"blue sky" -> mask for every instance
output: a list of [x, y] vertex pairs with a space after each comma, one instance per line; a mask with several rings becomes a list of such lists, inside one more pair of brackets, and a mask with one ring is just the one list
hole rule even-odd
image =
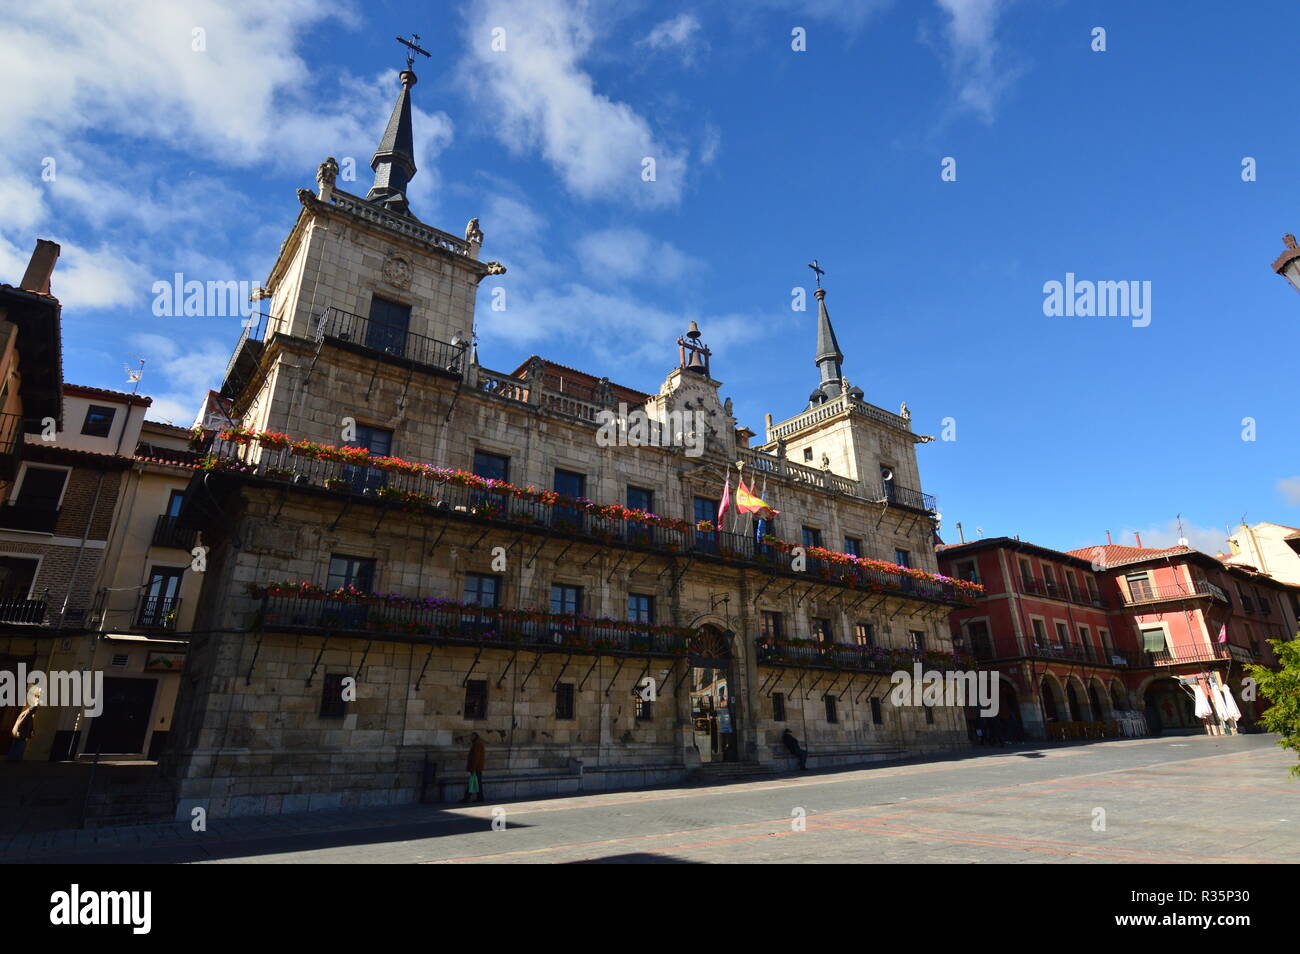
[[[812, 288], [806, 261], [820, 259], [848, 376], [879, 407], [909, 403], [917, 430], [938, 436], [952, 417], [956, 439], [918, 447], [925, 491], [939, 495], [945, 537], [1013, 534], [1064, 550], [1140, 531], [1145, 543], [1173, 543], [1178, 513], [1193, 544], [1213, 552], [1240, 517], [1300, 525], [1300, 432], [1290, 360], [1300, 344], [1300, 296], [1268, 269], [1286, 231], [1300, 231], [1300, 133], [1294, 121], [1294, 15], [1290, 5], [1046, 0], [881, 0], [679, 4], [474, 1], [466, 3], [210, 2], [158, 4], [50, 3], [6, 12], [0, 64], [0, 277], [15, 282], [38, 235], [64, 244], [54, 290], [64, 301], [66, 379], [123, 389], [125, 365], [143, 356], [157, 416], [188, 424], [205, 389], [216, 385], [238, 331], [238, 318], [155, 318], [150, 286], [178, 271], [195, 280], [263, 280], [322, 157], [356, 157], [360, 180], [342, 187], [365, 193], [369, 158], [396, 95], [397, 33], [418, 32], [433, 57], [417, 64], [415, 214], [457, 235], [477, 215], [487, 236], [484, 255], [506, 263], [507, 311], [494, 314], [480, 295], [480, 358], [487, 367], [509, 371], [532, 352], [652, 391], [675, 360], [674, 337], [694, 318], [715, 352], [713, 370], [749, 427], [796, 413], [816, 380], [814, 311], [791, 311], [792, 288]], [[1043, 285], [1070, 272], [1085, 280], [1151, 282], [1151, 319], [1045, 317]], [[642, 156], [656, 157], [656, 182], [640, 180]], [[940, 180], [943, 157], [956, 159], [957, 181]], [[492, 28], [505, 28], [506, 52], [491, 51]], [[1093, 28], [1106, 29], [1106, 51], [1091, 50]], [[806, 51], [791, 49], [793, 29], [806, 30]], [[1243, 158], [1256, 162], [1256, 181], [1242, 181]], [[1256, 440], [1242, 440], [1244, 417], [1255, 420]]]

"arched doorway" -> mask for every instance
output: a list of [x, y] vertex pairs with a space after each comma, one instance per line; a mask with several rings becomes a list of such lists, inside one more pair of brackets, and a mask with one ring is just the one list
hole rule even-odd
[[702, 763], [740, 760], [738, 727], [739, 708], [735, 698], [734, 659], [731, 643], [734, 634], [707, 623], [688, 643], [690, 674], [690, 703], [694, 744]]
[[1175, 678], [1163, 677], [1153, 680], [1145, 689], [1145, 709], [1150, 730], [1155, 735], [1164, 731], [1203, 727], [1202, 721], [1195, 717], [1192, 699]]
[[1089, 683], [1087, 691], [1091, 712], [1091, 716], [1094, 721], [1104, 721], [1106, 718], [1106, 713], [1103, 701], [1105, 694], [1104, 688], [1098, 689], [1098, 682], [1094, 679]]
[[1044, 676], [1040, 685], [1040, 689], [1045, 721], [1049, 723], [1061, 721], [1060, 712], [1061, 707], [1059, 695], [1059, 689], [1055, 681], [1049, 676]]
[[1075, 722], [1084, 721], [1081, 707], [1078, 695], [1076, 691], [1076, 681], [1072, 679], [1066, 683], [1066, 691], [1069, 717], [1069, 721]]
[[1001, 741], [1022, 741], [1024, 737], [1018, 694], [1012, 682], [1004, 677], [997, 682], [997, 689], [999, 693], [996, 731]]

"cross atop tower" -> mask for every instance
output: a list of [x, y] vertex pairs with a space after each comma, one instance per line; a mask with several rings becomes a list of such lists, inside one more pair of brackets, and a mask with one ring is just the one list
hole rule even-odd
[[820, 280], [822, 275], [825, 274], [825, 270], [821, 268], [817, 259], [815, 259], [807, 266], [814, 271], [818, 288], [821, 288]]
[[414, 59], [412, 53], [419, 53], [427, 57], [431, 57], [431, 54], [418, 45], [420, 40], [420, 35], [412, 32], [412, 39], [409, 41], [400, 37], [396, 37], [397, 41], [410, 49], [406, 56], [406, 64], [408, 71], [413, 67]]

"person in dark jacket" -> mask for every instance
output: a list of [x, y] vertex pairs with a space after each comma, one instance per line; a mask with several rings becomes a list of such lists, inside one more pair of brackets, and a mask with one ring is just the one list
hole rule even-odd
[[801, 747], [798, 741], [788, 727], [784, 730], [782, 741], [787, 750], [799, 761], [799, 767], [801, 771], [806, 771], [807, 751]]
[[484, 796], [482, 778], [486, 758], [484, 741], [475, 731], [471, 736], [471, 741], [466, 765], [466, 769], [468, 773], [466, 793], [460, 803], [467, 803], [471, 801], [471, 796], [476, 793], [476, 802], [484, 802]]

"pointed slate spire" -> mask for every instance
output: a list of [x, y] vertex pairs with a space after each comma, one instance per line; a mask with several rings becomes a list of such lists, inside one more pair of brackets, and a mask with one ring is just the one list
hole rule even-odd
[[815, 364], [820, 368], [820, 384], [818, 390], [828, 400], [838, 396], [842, 388], [843, 378], [841, 365], [845, 357], [841, 351], [825, 305], [826, 289], [818, 287], [814, 293], [819, 303], [818, 312], [818, 337]]
[[406, 195], [409, 182], [417, 170], [414, 158], [410, 90], [418, 80], [415, 73], [408, 68], [399, 74], [402, 85], [390, 119], [371, 164], [375, 174], [374, 183], [366, 197], [368, 201], [375, 202], [400, 213], [409, 215], [409, 205]]

